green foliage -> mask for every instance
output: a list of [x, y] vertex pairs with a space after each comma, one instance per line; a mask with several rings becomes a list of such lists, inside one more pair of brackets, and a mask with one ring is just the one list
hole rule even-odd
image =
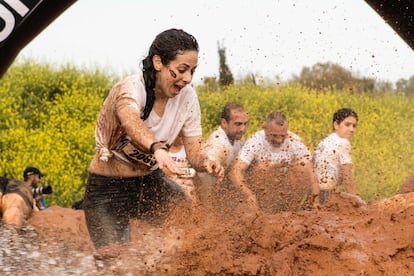
[[54, 194], [46, 196], [47, 204], [54, 205], [69, 206], [75, 201], [82, 197], [89, 164], [94, 154], [94, 130], [97, 116], [103, 101], [113, 83], [110, 77], [99, 71], [92, 72], [79, 70], [70, 66], [63, 66], [57, 69], [47, 65], [27, 61], [12, 66], [0, 82], [0, 152], [0, 174], [13, 178], [22, 179], [22, 174], [26, 166], [33, 165], [38, 167], [47, 174], [43, 182], [53, 184]]
[[[24, 168], [29, 165], [37, 166], [47, 174], [43, 182], [53, 184], [54, 194], [46, 196], [48, 205], [70, 206], [82, 197], [87, 177], [87, 170], [95, 151], [94, 129], [99, 110], [115, 79], [104, 72], [82, 70], [69, 66], [57, 68], [47, 65], [28, 61], [13, 65], [0, 81], [0, 175], [21, 179]], [[350, 94], [348, 90], [315, 90], [297, 85], [292, 85], [273, 87], [260, 86], [248, 82], [240, 85], [232, 85], [222, 88], [206, 85], [197, 87], [197, 92], [200, 102], [202, 117], [203, 134], [205, 138], [218, 126], [222, 107], [229, 101], [239, 102], [245, 106], [249, 113], [248, 137], [261, 128], [267, 113], [276, 110], [285, 112], [289, 120], [290, 129], [301, 137], [311, 150], [326, 136], [332, 131], [331, 125], [332, 115], [335, 110], [342, 107], [351, 107], [358, 112], [360, 119], [357, 132], [352, 141], [353, 149], [354, 173], [359, 191], [367, 202], [395, 195], [404, 180], [411, 172], [414, 166], [414, 144], [411, 138], [414, 134], [414, 122], [409, 118], [414, 111], [414, 103], [411, 98], [389, 93], [380, 97], [370, 94]]]

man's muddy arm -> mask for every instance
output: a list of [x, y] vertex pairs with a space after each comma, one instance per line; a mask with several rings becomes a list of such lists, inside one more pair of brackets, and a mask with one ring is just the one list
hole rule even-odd
[[248, 188], [246, 179], [245, 175], [249, 165], [238, 158], [236, 158], [236, 159], [231, 167], [229, 174], [230, 179], [233, 184], [234, 185], [244, 194], [246, 195], [247, 199], [246, 201], [249, 206], [256, 210], [260, 209], [259, 208], [256, 197], [252, 191]]
[[341, 170], [342, 182], [345, 188], [346, 192], [350, 193], [351, 194], [358, 195], [358, 194], [352, 172], [352, 164], [343, 164], [345, 165], [341, 165]]

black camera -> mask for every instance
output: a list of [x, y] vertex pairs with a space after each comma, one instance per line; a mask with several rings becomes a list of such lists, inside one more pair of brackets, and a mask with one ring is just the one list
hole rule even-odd
[[47, 194], [51, 194], [52, 192], [52, 186], [50, 185], [45, 185], [45, 186], [34, 188], [32, 188], [32, 192], [34, 196], [36, 195]]

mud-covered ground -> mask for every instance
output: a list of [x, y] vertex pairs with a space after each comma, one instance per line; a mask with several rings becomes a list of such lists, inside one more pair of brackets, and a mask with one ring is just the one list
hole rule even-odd
[[91, 244], [85, 224], [83, 211], [53, 206], [32, 216], [28, 225], [17, 233], [4, 226], [0, 226], [0, 275], [414, 275], [414, 193], [399, 195], [373, 203], [367, 204], [345, 193], [337, 193], [322, 208], [274, 213], [253, 213], [243, 207], [242, 200], [228, 197], [230, 193], [225, 196], [209, 196], [201, 201], [192, 204], [192, 208], [177, 204], [165, 221], [154, 223], [132, 220], [132, 242], [126, 246], [114, 245], [96, 252]]

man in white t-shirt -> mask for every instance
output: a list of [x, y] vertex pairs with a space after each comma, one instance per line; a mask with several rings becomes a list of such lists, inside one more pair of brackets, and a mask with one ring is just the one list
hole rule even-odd
[[262, 130], [255, 133], [252, 137], [248, 139], [234, 162], [230, 172], [230, 178], [233, 184], [243, 192], [247, 198], [246, 203], [255, 210], [262, 210], [266, 212], [273, 213], [281, 211], [288, 211], [299, 210], [304, 204], [311, 190], [312, 196], [312, 203], [318, 195], [319, 191], [311, 162], [311, 155], [308, 149], [297, 135], [288, 130], [288, 122], [286, 117], [283, 113], [277, 112], [272, 112], [267, 117]]
[[336, 189], [338, 185], [344, 185], [345, 191], [351, 194], [357, 195], [357, 192], [354, 179], [352, 173], [351, 147], [350, 140], [356, 130], [358, 120], [358, 116], [356, 112], [349, 108], [343, 108], [336, 111], [333, 116], [333, 123], [332, 121], [333, 132], [319, 143], [314, 152], [313, 160], [314, 166], [321, 193], [320, 194], [320, 202], [324, 203], [332, 192]]
[[248, 120], [248, 114], [242, 105], [235, 103], [228, 103], [223, 109], [221, 116], [220, 126], [215, 131], [211, 133], [206, 141], [204, 150], [211, 159], [219, 162], [224, 168], [228, 168], [236, 157], [244, 142], [244, 136], [247, 130]]
[[[247, 130], [248, 120], [248, 113], [242, 105], [234, 102], [230, 102], [225, 105], [221, 113], [220, 126], [209, 135], [204, 145], [203, 151], [211, 160], [215, 160], [222, 165], [226, 172], [242, 147], [244, 140], [244, 136]], [[200, 179], [199, 190], [198, 194], [204, 202], [207, 200], [213, 201], [217, 203], [218, 198], [212, 199], [211, 190], [215, 182], [215, 178], [205, 173], [199, 173], [198, 175]], [[215, 193], [226, 194], [227, 196], [229, 191], [224, 191], [225, 187], [216, 187]]]

